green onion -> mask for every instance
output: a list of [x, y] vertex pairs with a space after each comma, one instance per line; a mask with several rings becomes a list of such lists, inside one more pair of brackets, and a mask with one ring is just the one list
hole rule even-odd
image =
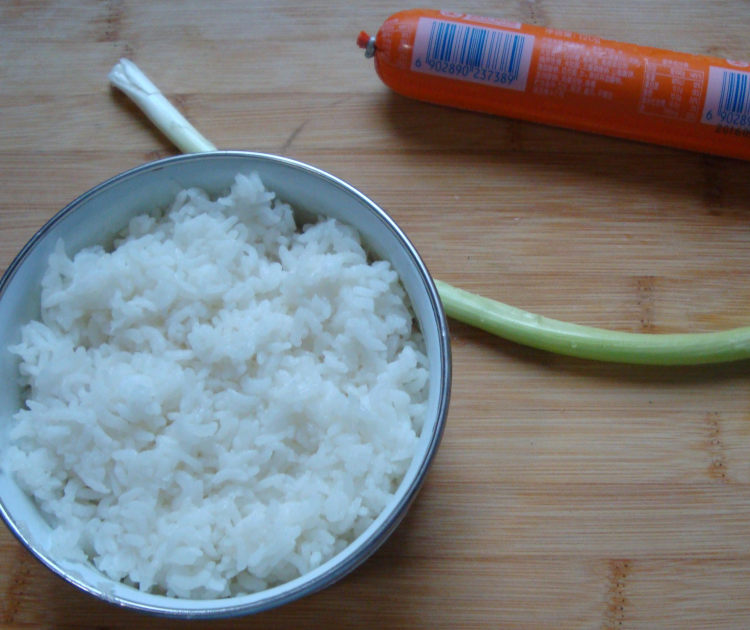
[[649, 334], [620, 332], [568, 323], [534, 314], [463, 290], [441, 281], [435, 280], [447, 316], [503, 338], [532, 347], [560, 354], [593, 360], [637, 364], [666, 365], [688, 365], [725, 362], [750, 358], [750, 326], [719, 332], [679, 334]]
[[[559, 354], [594, 360], [636, 364], [667, 365], [690, 365], [726, 362], [750, 358], [750, 326], [719, 332], [676, 334], [647, 334], [620, 332], [572, 324], [534, 314], [466, 291], [437, 280], [436, 285], [446, 313], [449, 317], [511, 341]], [[110, 81], [132, 99], [155, 125], [183, 152], [202, 152], [215, 151], [216, 147], [206, 139], [184, 118], [135, 64], [123, 58], [109, 74]]]
[[131, 61], [127, 59], [121, 59], [109, 73], [109, 79], [111, 83], [125, 93], [167, 137], [178, 148], [185, 153], [195, 153], [215, 151], [216, 147], [197, 131], [169, 101], [141, 70]]

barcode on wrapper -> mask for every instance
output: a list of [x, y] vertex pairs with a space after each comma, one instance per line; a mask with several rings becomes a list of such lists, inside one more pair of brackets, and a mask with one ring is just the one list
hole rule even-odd
[[534, 36], [501, 29], [482, 27], [461, 23], [425, 18], [421, 18], [418, 23], [411, 63], [411, 70], [420, 72], [521, 91], [525, 91], [534, 42]]
[[743, 130], [750, 130], [750, 72], [739, 71], [716, 67], [710, 67], [706, 98], [701, 121], [706, 124], [715, 125], [730, 129]]

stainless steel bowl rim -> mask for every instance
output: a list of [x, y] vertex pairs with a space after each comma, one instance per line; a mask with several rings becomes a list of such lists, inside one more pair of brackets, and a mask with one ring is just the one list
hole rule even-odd
[[217, 600], [205, 600], [206, 608], [199, 609], [180, 606], [180, 598], [169, 598], [174, 605], [152, 605], [113, 595], [71, 574], [45, 553], [35, 547], [14, 519], [4, 500], [0, 496], [0, 515], [16, 538], [43, 564], [60, 577], [77, 588], [111, 604], [159, 616], [188, 619], [201, 618], [223, 618], [261, 612], [301, 598], [331, 585], [359, 566], [383, 544], [403, 518], [418, 492], [440, 444], [448, 411], [451, 383], [451, 354], [449, 332], [439, 295], [429, 272], [413, 244], [388, 214], [370, 199], [346, 182], [318, 168], [305, 163], [277, 155], [245, 151], [216, 151], [216, 152], [173, 156], [142, 164], [112, 177], [92, 188], [75, 199], [49, 219], [18, 253], [0, 279], [0, 301], [14, 275], [33, 252], [37, 244], [55, 225], [90, 199], [103, 191], [142, 174], [167, 168], [177, 162], [235, 157], [239, 160], [246, 158], [272, 162], [324, 179], [331, 186], [336, 187], [355, 197], [377, 216], [402, 245], [418, 272], [428, 296], [438, 329], [441, 367], [440, 402], [428, 449], [419, 469], [405, 493], [379, 529], [352, 554], [348, 554], [346, 549], [323, 565], [331, 565], [327, 570], [308, 580], [304, 575], [290, 582], [261, 592], [253, 603], [232, 603], [232, 598]]

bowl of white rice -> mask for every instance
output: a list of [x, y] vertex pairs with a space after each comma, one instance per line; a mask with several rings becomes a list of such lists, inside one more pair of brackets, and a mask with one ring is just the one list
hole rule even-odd
[[382, 209], [349, 185], [314, 167], [281, 157], [247, 152], [219, 152], [166, 158], [122, 173], [82, 195], [54, 216], [23, 248], [0, 280], [0, 513], [9, 528], [38, 560], [73, 585], [111, 604], [159, 615], [187, 618], [215, 618], [249, 614], [278, 606], [328, 587], [361, 564], [387, 539], [414, 500], [439, 445], [448, 409], [451, 367], [448, 330], [438, 294], [423, 261], [405, 235]]

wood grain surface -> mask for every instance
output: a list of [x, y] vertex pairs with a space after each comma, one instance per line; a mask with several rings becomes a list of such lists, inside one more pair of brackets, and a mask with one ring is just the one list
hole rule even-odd
[[[176, 151], [123, 96], [108, 87], [107, 72], [122, 55], [136, 61], [209, 139], [221, 147], [278, 153], [315, 164], [350, 182], [385, 208], [410, 236], [435, 277], [544, 315], [621, 330], [654, 332], [705, 331], [750, 324], [750, 164], [437, 107], [399, 98], [385, 88], [353, 42], [360, 28], [375, 32], [387, 15], [410, 6], [394, 2], [298, 1], [3, 0], [0, 4], [0, 268], [4, 269], [37, 228], [75, 196], [122, 170]], [[217, 628], [750, 628], [750, 362], [703, 368], [642, 368], [591, 363], [528, 350], [451, 321], [454, 368], [453, 397], [444, 440], [424, 487], [406, 519], [380, 551], [348, 578], [318, 594], [261, 615], [207, 624]], [[451, 8], [670, 49], [750, 60], [750, 4], [745, 0], [480, 0], [436, 8]], [[79, 592], [40, 567], [3, 526], [0, 532], [0, 627], [110, 628], [200, 626], [152, 618], [113, 608]]]

